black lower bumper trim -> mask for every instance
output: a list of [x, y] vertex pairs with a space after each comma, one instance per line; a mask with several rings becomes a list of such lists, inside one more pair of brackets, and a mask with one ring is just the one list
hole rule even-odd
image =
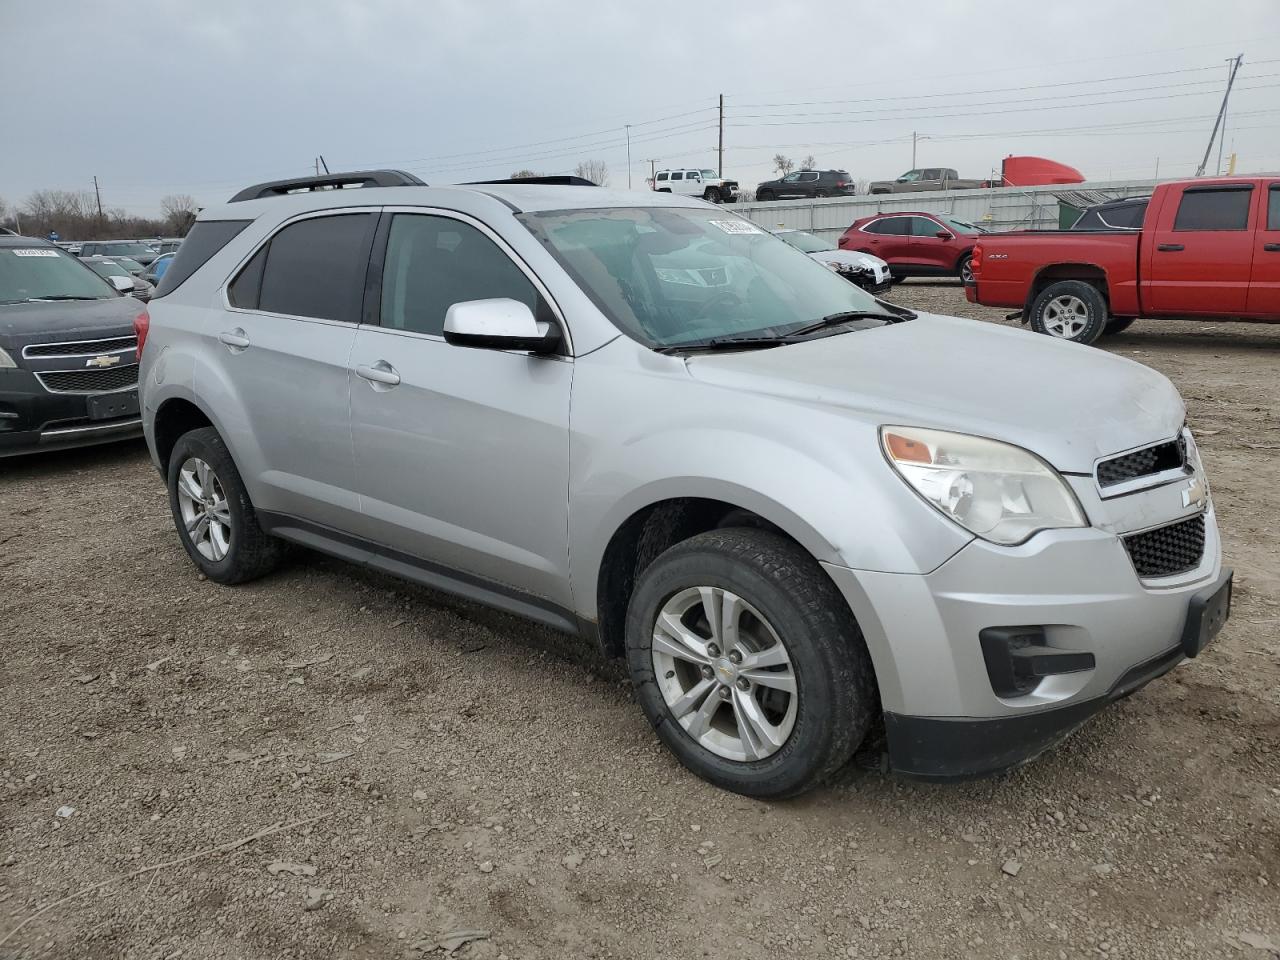
[[1129, 670], [1104, 697], [1032, 713], [987, 719], [921, 717], [885, 712], [890, 769], [907, 776], [925, 780], [962, 780], [991, 775], [1030, 761], [1071, 734], [1107, 705], [1130, 694], [1174, 667], [1185, 657], [1180, 645]]

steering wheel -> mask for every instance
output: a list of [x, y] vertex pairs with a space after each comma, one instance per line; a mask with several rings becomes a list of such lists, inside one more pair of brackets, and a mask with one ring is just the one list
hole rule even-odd
[[739, 305], [743, 302], [740, 297], [730, 291], [724, 291], [704, 302], [698, 312], [692, 317], [691, 322], [696, 322], [706, 317], [713, 308], [721, 304], [730, 307]]

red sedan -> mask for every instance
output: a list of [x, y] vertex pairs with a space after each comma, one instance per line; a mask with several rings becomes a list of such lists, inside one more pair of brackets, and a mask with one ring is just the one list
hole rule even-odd
[[920, 212], [895, 212], [878, 214], [856, 220], [837, 241], [840, 249], [873, 254], [889, 263], [895, 279], [910, 276], [955, 276], [966, 282], [972, 279], [970, 260], [975, 242], [984, 231], [975, 225], [945, 215]]

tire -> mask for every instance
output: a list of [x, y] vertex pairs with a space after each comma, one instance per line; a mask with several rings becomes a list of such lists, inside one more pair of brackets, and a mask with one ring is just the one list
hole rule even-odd
[[826, 198], [830, 195], [825, 191], [817, 191], [814, 195], [815, 198]]
[[[665, 551], [640, 576], [628, 607], [626, 637], [628, 666], [642, 709], [661, 739], [687, 769], [723, 789], [758, 798], [783, 798], [798, 795], [828, 780], [847, 764], [880, 711], [874, 672], [862, 635], [839, 592], [811, 556], [793, 542], [770, 531], [732, 527], [700, 534]], [[739, 614], [727, 648], [707, 654], [706, 646], [719, 635], [709, 627], [702, 596], [710, 596], [712, 610], [725, 610], [725, 594]], [[670, 629], [655, 637], [663, 611], [692, 644], [679, 643]], [[742, 653], [765, 660], [749, 671], [751, 660], [729, 659]], [[756, 724], [739, 726], [738, 717], [754, 716]]]
[[762, 191], [757, 193], [755, 200], [758, 202], [769, 202], [773, 200], [773, 194], [769, 191]]
[[1030, 325], [1035, 332], [1082, 344], [1091, 344], [1099, 338], [1109, 319], [1107, 303], [1100, 290], [1090, 283], [1076, 280], [1065, 280], [1052, 283], [1035, 298], [1030, 311]]
[[972, 254], [967, 254], [960, 258], [957, 269], [957, 273], [962, 283], [969, 283], [973, 279], [971, 266]]
[[1101, 336], [1108, 337], [1121, 333], [1133, 324], [1137, 318], [1131, 317], [1123, 317], [1119, 318], [1113, 318], [1108, 321], [1102, 332]]
[[[208, 579], [221, 584], [237, 584], [262, 577], [278, 566], [284, 551], [283, 544], [263, 531], [257, 520], [256, 512], [230, 454], [216, 429], [207, 427], [188, 432], [178, 439], [170, 456], [167, 480], [171, 510], [180, 540], [195, 565]], [[201, 523], [198, 518], [205, 512], [197, 501], [197, 493], [206, 504], [214, 504]]]
[[711, 187], [707, 187], [704, 193], [704, 200], [711, 203], [718, 204], [722, 202], [722, 195], [719, 188]]

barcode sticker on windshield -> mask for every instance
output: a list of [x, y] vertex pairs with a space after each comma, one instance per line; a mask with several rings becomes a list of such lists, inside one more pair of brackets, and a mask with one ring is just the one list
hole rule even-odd
[[25, 257], [59, 257], [57, 250], [48, 249], [13, 249], [14, 256]]
[[761, 229], [749, 222], [741, 220], [713, 220], [708, 223], [717, 227], [727, 234], [760, 234], [764, 232]]

